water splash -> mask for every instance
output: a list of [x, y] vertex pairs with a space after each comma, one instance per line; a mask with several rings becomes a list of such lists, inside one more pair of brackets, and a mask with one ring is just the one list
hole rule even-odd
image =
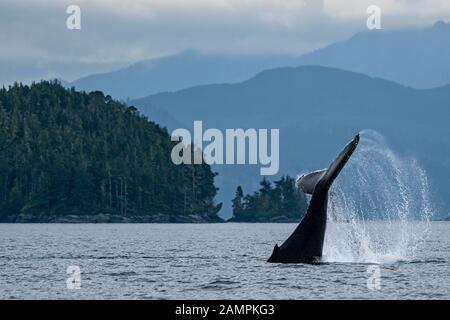
[[418, 248], [425, 240], [432, 212], [427, 176], [416, 160], [412, 158], [400, 157], [390, 148], [381, 134], [372, 130], [364, 130], [361, 135], [360, 145], [330, 191], [330, 197], [328, 215], [328, 223], [323, 252], [323, 260], [327, 262], [388, 263], [412, 260]]

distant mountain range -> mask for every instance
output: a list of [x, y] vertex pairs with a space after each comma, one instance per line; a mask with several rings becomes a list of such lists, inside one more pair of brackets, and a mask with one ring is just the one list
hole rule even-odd
[[179, 90], [198, 85], [218, 83], [231, 83], [243, 81], [266, 69], [286, 66], [315, 65], [335, 67], [382, 78], [418, 88], [430, 88], [450, 83], [450, 23], [438, 22], [430, 28], [393, 31], [376, 30], [359, 33], [347, 40], [333, 44], [300, 57], [281, 55], [236, 55], [232, 56], [205, 54], [192, 50], [169, 56], [142, 61], [116, 71], [86, 76], [66, 85], [89, 91], [100, 90], [114, 97], [124, 100], [143, 97], [154, 93]]
[[[191, 128], [194, 120], [202, 120], [205, 128], [280, 128], [280, 173], [295, 174], [307, 170], [319, 169], [328, 165], [338, 151], [339, 147], [357, 132], [367, 128], [374, 129], [386, 136], [394, 149], [400, 153], [417, 157], [429, 174], [431, 185], [437, 197], [441, 212], [448, 212], [450, 205], [447, 195], [450, 185], [450, 179], [446, 173], [450, 172], [450, 144], [448, 140], [450, 133], [450, 86], [433, 89], [415, 89], [392, 82], [360, 74], [327, 67], [307, 66], [301, 67], [278, 68], [260, 73], [254, 77], [242, 83], [198, 86], [172, 93], [160, 93], [131, 102], [153, 120], [172, 129], [180, 127]], [[219, 189], [219, 201], [223, 201], [225, 206], [221, 214], [227, 218], [230, 214], [230, 202], [238, 185], [242, 185], [245, 193], [258, 188], [259, 166], [213, 166], [220, 173], [216, 179]]]
[[87, 76], [70, 83], [69, 86], [74, 86], [78, 89], [87, 91], [98, 90], [124, 100], [146, 96], [155, 93], [169, 91], [174, 91], [197, 85], [217, 83], [239, 82], [247, 79], [265, 69], [281, 66], [288, 66], [296, 64], [297, 59], [289, 56], [241, 55], [230, 56], [222, 55], [211, 55], [203, 54], [194, 50], [187, 50], [178, 54], [142, 61], [125, 68], [112, 72]]

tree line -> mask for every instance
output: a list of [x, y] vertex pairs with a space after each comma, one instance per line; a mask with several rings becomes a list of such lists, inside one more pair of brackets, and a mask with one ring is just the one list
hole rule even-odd
[[272, 183], [265, 178], [260, 183], [260, 189], [252, 194], [244, 194], [242, 187], [238, 186], [233, 201], [233, 217], [230, 221], [242, 222], [275, 221], [298, 221], [306, 213], [308, 202], [305, 194], [298, 190], [295, 185], [295, 179], [286, 175], [277, 180]]

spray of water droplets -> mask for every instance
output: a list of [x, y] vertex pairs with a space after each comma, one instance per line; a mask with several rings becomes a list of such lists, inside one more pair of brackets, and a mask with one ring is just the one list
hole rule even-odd
[[417, 250], [424, 242], [432, 213], [427, 176], [416, 160], [412, 158], [400, 157], [388, 146], [383, 136], [374, 130], [366, 130], [361, 133], [361, 141], [355, 153], [334, 184], [330, 192], [327, 229], [324, 246], [323, 257], [324, 262], [390, 263], [412, 260]]

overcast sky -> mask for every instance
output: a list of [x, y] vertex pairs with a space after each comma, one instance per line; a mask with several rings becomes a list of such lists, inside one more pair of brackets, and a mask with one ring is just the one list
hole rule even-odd
[[[342, 40], [366, 28], [367, 6], [375, 4], [382, 8], [382, 26], [385, 30], [428, 26], [439, 20], [450, 20], [450, 0], [240, 0], [81, 0], [77, 1], [55, 0], [0, 0], [0, 84], [7, 84], [15, 80], [27, 82], [31, 80], [58, 77], [69, 81], [90, 73], [112, 70], [141, 60], [173, 53], [192, 48], [205, 53], [238, 54], [267, 54], [276, 53], [300, 55], [338, 40]], [[66, 25], [66, 9], [71, 3], [81, 7], [81, 30], [67, 30]]]

